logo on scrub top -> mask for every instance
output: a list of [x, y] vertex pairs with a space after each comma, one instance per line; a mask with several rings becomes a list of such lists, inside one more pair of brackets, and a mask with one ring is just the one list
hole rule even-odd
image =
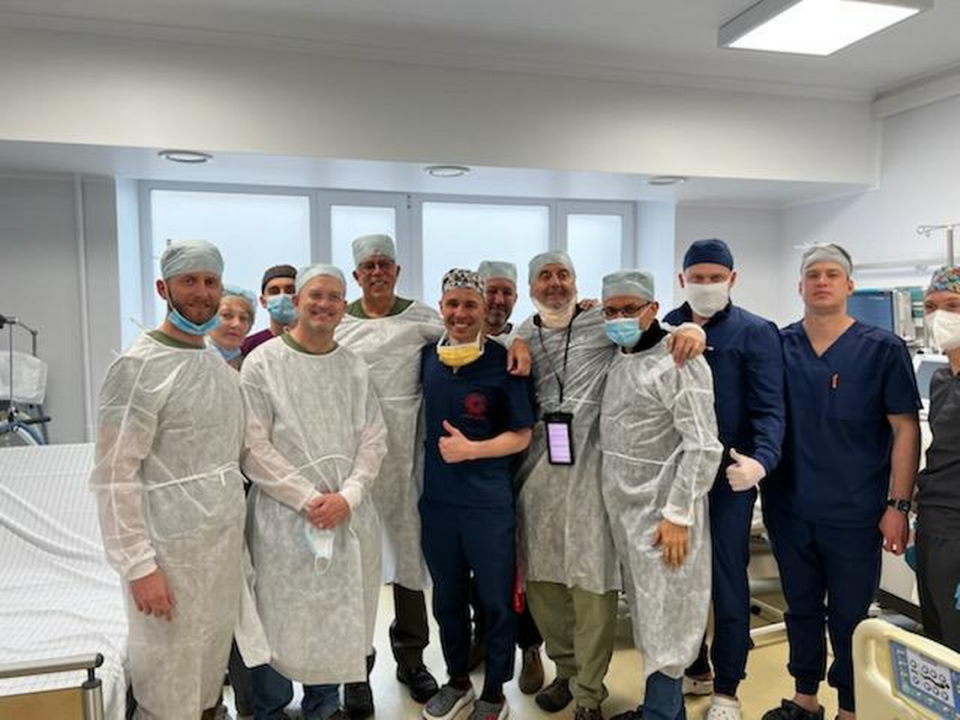
[[487, 399], [482, 393], [469, 393], [464, 400], [464, 411], [466, 416], [471, 419], [478, 420], [486, 420], [487, 410]]

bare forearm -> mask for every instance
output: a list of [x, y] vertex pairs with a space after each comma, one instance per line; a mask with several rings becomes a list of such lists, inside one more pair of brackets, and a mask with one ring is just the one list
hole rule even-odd
[[910, 417], [897, 416], [891, 423], [894, 434], [891, 455], [891, 482], [890, 495], [895, 498], [902, 499], [911, 499], [918, 468], [920, 447], [919, 428], [915, 419]]
[[480, 441], [472, 441], [472, 459], [485, 459], [505, 457], [519, 453], [528, 447], [532, 434], [530, 428], [519, 431], [506, 431], [491, 439]]

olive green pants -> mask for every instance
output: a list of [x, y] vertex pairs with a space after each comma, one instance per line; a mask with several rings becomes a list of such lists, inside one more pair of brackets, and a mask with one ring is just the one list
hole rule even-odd
[[557, 677], [570, 680], [570, 688], [577, 705], [587, 708], [598, 708], [607, 695], [603, 682], [612, 656], [616, 633], [617, 590], [598, 595], [579, 588], [569, 588], [562, 584], [546, 582], [527, 582], [526, 587], [527, 600], [536, 623], [544, 639], [547, 654], [557, 667]]

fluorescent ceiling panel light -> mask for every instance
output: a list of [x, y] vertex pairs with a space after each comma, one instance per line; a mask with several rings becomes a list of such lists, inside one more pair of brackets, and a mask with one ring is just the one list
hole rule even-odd
[[762, 0], [720, 27], [719, 42], [722, 47], [823, 56], [829, 55], [860, 40], [932, 7], [932, 0]]

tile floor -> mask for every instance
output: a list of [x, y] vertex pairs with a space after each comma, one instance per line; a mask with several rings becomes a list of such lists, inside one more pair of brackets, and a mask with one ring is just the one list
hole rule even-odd
[[[787, 647], [784, 635], [764, 638], [750, 654], [747, 671], [748, 676], [740, 688], [744, 720], [759, 720], [766, 710], [779, 705], [780, 698], [792, 696], [792, 682], [786, 672]], [[393, 606], [390, 589], [386, 587], [382, 593], [375, 642], [379, 654], [372, 678], [378, 720], [406, 720], [420, 717], [420, 706], [410, 699], [404, 687], [394, 679], [395, 666], [390, 653], [387, 629], [392, 618]], [[627, 637], [619, 638], [606, 681], [610, 696], [602, 707], [607, 718], [636, 706], [641, 692], [639, 656], [629, 640], [629, 628], [623, 628]], [[517, 720], [537, 720], [547, 718], [570, 720], [573, 716], [572, 704], [566, 711], [552, 715], [539, 710], [531, 696], [524, 696], [513, 681], [505, 686], [505, 694], [512, 710], [511, 717]], [[431, 643], [425, 654], [426, 662], [441, 683], [446, 678], [436, 627], [431, 618]], [[687, 712], [690, 720], [700, 720], [708, 710], [709, 698], [687, 698]], [[833, 718], [837, 711], [835, 694], [824, 684], [821, 700], [826, 708], [826, 718]], [[553, 678], [553, 666], [543, 653], [547, 682]], [[482, 684], [482, 666], [474, 675], [474, 685], [478, 690]], [[517, 673], [521, 661], [517, 656]]]

